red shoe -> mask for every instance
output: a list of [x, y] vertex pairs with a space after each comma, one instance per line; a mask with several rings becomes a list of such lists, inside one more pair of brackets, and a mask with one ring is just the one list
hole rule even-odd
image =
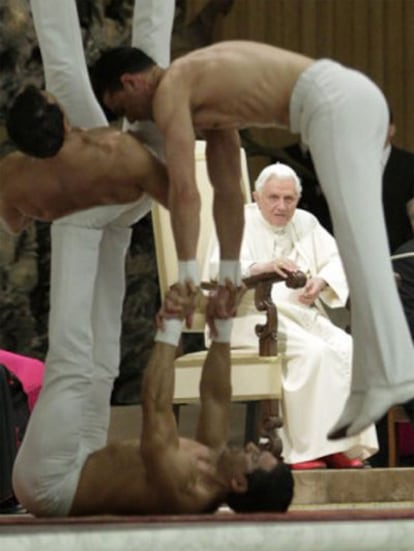
[[358, 459], [351, 459], [347, 457], [344, 453], [336, 453], [324, 457], [323, 460], [326, 464], [328, 468], [337, 469], [348, 469], [363, 468], [364, 466], [363, 462]]
[[327, 465], [324, 460], [320, 459], [315, 459], [317, 460], [312, 460], [298, 463], [292, 464], [290, 466], [292, 470], [305, 470], [324, 469], [328, 466]]

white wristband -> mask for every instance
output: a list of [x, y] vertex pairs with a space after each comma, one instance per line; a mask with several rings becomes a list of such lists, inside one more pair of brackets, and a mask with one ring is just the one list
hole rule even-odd
[[233, 319], [220, 319], [214, 318], [214, 324], [216, 328], [217, 332], [217, 336], [213, 336], [212, 339], [214, 342], [225, 343], [229, 343], [230, 341], [231, 334], [233, 323]]
[[178, 346], [179, 341], [181, 336], [182, 328], [182, 320], [178, 319], [169, 319], [164, 321], [164, 330], [158, 329], [155, 336], [155, 341], [164, 343], [169, 344], [173, 346]]
[[187, 280], [192, 280], [197, 287], [200, 283], [199, 267], [196, 260], [181, 261], [178, 261], [178, 280], [181, 284]]
[[221, 260], [219, 266], [219, 283], [223, 284], [227, 278], [228, 279], [237, 286], [240, 286], [241, 282], [241, 268], [239, 260]]

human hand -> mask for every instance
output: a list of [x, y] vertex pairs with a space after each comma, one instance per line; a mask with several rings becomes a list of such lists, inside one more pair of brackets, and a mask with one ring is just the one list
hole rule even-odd
[[247, 289], [244, 285], [238, 286], [234, 285], [229, 279], [226, 279], [224, 284], [219, 284], [211, 291], [207, 300], [205, 316], [206, 314], [206, 321], [209, 327], [212, 336], [217, 336], [217, 331], [214, 323], [214, 319], [228, 319], [234, 317], [236, 314], [238, 306]]
[[298, 270], [299, 268], [293, 261], [288, 258], [277, 258], [271, 261], [271, 265], [272, 269], [277, 273], [284, 278], [287, 278], [289, 274]]
[[204, 298], [199, 287], [194, 284], [192, 280], [188, 280], [183, 283], [176, 283], [171, 286], [165, 295], [163, 303], [156, 317], [156, 324], [158, 329], [164, 329], [164, 320], [171, 319], [185, 319], [187, 327], [191, 327], [192, 323], [193, 313], [199, 302], [203, 300]]
[[322, 278], [318, 277], [311, 277], [307, 282], [301, 293], [298, 297], [299, 302], [309, 306], [313, 304], [318, 297], [320, 293], [327, 287], [327, 283]]

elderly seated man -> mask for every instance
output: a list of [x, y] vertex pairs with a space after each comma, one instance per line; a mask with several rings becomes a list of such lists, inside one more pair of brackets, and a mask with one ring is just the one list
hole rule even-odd
[[[243, 277], [275, 270], [285, 278], [290, 271], [301, 270], [308, 275], [307, 285], [301, 289], [289, 289], [281, 282], [273, 285], [272, 297], [278, 309], [278, 335], [279, 349], [286, 358], [283, 368], [283, 391], [284, 427], [280, 430], [286, 462], [291, 464], [293, 469], [334, 468], [358, 468], [364, 465], [363, 461], [378, 450], [375, 428], [371, 426], [358, 435], [333, 441], [326, 438], [333, 421], [340, 415], [350, 390], [351, 377], [352, 337], [331, 321], [327, 310], [344, 307], [348, 297], [348, 286], [334, 238], [323, 228], [312, 214], [297, 208], [302, 188], [299, 178], [291, 168], [278, 162], [265, 168], [258, 177], [253, 195], [255, 202], [245, 206], [245, 225], [241, 255]], [[235, 318], [231, 343], [233, 347], [257, 347], [255, 325], [264, 321], [264, 315], [257, 314], [251, 293], [247, 293], [239, 312], [246, 315]], [[214, 249], [209, 266], [210, 277], [216, 277], [218, 252]]]

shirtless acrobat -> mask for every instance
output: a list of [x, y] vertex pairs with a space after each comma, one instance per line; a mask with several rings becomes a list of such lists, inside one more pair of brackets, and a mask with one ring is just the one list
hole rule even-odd
[[[96, 422], [94, 414], [110, 407], [109, 402], [89, 404], [87, 392], [79, 392], [85, 378], [81, 364], [72, 374], [70, 382], [59, 367], [47, 366], [44, 385], [15, 464], [13, 477], [15, 492], [20, 502], [32, 513], [39, 516], [53, 516], [99, 514], [167, 514], [212, 512], [225, 502], [236, 511], [286, 511], [293, 496], [293, 478], [288, 466], [278, 460], [268, 451], [262, 451], [251, 443], [241, 450], [227, 447], [230, 429], [231, 373], [229, 343], [213, 341], [204, 365], [200, 385], [201, 408], [195, 440], [179, 438], [173, 407], [175, 346], [160, 342], [156, 342], [144, 376], [142, 403], [143, 413], [141, 440], [113, 443], [90, 453]], [[165, 298], [170, 312], [174, 310], [182, 321], [190, 312], [197, 293], [193, 284], [174, 285]], [[229, 296], [239, 292], [227, 282]], [[95, 392], [95, 403], [103, 400]], [[93, 377], [100, 378], [98, 369]]]
[[[33, 86], [28, 86], [15, 99], [8, 113], [7, 126], [9, 135], [25, 153], [18, 151], [10, 153], [0, 161], [0, 217], [8, 230], [17, 233], [33, 220], [51, 221], [76, 212], [100, 205], [132, 204], [142, 199], [145, 192], [167, 207], [168, 191], [168, 177], [164, 164], [130, 133], [108, 127], [85, 129], [71, 127], [62, 108], [51, 95], [41, 91]], [[32, 128], [31, 132], [18, 132], [22, 126]], [[49, 140], [45, 140], [44, 135], [49, 135]]]
[[[390, 264], [381, 200], [382, 171], [381, 158], [389, 121], [386, 101], [380, 90], [364, 75], [329, 59], [315, 60], [300, 54], [265, 44], [243, 41], [225, 41], [190, 53], [176, 60], [166, 69], [162, 69], [140, 50], [129, 48], [110, 49], [98, 60], [93, 71], [94, 88], [100, 101], [117, 115], [124, 115], [130, 120], [153, 119], [164, 136], [170, 185], [169, 200], [172, 223], [181, 268], [180, 278], [192, 277], [196, 282], [195, 253], [199, 230], [198, 206], [200, 201], [194, 182], [194, 147], [195, 131], [202, 132], [206, 139], [209, 174], [215, 195], [214, 213], [221, 254], [220, 279], [228, 277], [237, 284], [239, 276], [239, 254], [243, 228], [243, 204], [239, 183], [240, 173], [238, 129], [255, 126], [278, 125], [300, 134], [302, 142], [308, 145], [333, 218], [335, 234], [349, 284], [352, 303], [352, 326], [354, 342], [353, 372], [351, 394], [338, 421], [330, 433], [331, 438], [355, 435], [384, 415], [392, 404], [403, 403], [414, 397], [414, 354], [411, 339], [398, 296]], [[369, 220], [366, 215], [367, 204], [370, 209]]]

